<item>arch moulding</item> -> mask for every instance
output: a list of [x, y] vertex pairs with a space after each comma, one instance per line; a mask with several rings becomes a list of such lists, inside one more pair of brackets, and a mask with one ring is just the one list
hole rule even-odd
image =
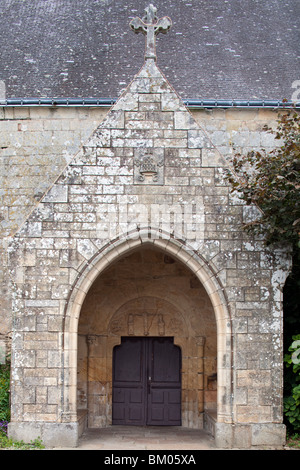
[[218, 379], [217, 422], [224, 423], [232, 423], [232, 352], [231, 321], [229, 308], [222, 285], [212, 268], [202, 256], [186, 244], [166, 234], [148, 228], [144, 230], [139, 230], [115, 241], [109, 243], [78, 269], [78, 273], [65, 306], [63, 333], [63, 352], [65, 376], [63, 393], [62, 400], [62, 414], [69, 421], [77, 421], [77, 344], [78, 324], [82, 305], [90, 288], [98, 276], [110, 265], [122, 256], [147, 245], [157, 248], [186, 265], [202, 284], [211, 301], [215, 315], [217, 330], [217, 347], [218, 351], [217, 370]]

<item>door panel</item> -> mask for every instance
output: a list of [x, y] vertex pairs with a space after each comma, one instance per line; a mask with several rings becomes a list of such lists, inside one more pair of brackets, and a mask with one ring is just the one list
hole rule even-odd
[[[143, 360], [144, 356], [143, 349], [143, 345], [139, 339], [133, 338], [128, 340], [124, 341], [121, 345], [116, 347], [114, 353], [115, 353], [114, 374], [114, 380], [117, 382], [141, 382], [142, 378], [143, 370]], [[131, 364], [127, 369], [126, 364]]]
[[113, 376], [113, 424], [146, 425], [181, 425], [181, 353], [180, 348], [174, 345], [172, 338], [146, 338], [122, 338], [122, 344], [114, 349]]
[[123, 424], [140, 425], [144, 423], [145, 419], [145, 369], [145, 346], [138, 338], [128, 338], [128, 340], [121, 343], [121, 345], [116, 347], [114, 351], [113, 378], [113, 411], [112, 420], [113, 424]]
[[150, 347], [152, 347], [152, 353], [153, 357], [152, 364], [152, 369], [153, 381], [158, 382], [172, 383], [177, 384], [180, 380], [180, 351], [179, 347], [175, 346], [172, 338], [153, 338]]
[[173, 338], [153, 338], [149, 345], [149, 356], [151, 356], [149, 363], [150, 371], [149, 375], [150, 389], [148, 396], [148, 405], [147, 424], [152, 425], [181, 425], [181, 383], [180, 379], [181, 363], [181, 352], [179, 348], [173, 344]]

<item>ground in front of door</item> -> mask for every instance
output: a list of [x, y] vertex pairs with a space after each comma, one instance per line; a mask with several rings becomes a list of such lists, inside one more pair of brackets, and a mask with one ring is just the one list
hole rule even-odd
[[[116, 425], [101, 429], [87, 429], [79, 440], [79, 445], [73, 450], [170, 450], [212, 450], [216, 448], [214, 439], [204, 430], [183, 428], [179, 426], [120, 426]], [[64, 448], [54, 448], [54, 450], [59, 450]]]

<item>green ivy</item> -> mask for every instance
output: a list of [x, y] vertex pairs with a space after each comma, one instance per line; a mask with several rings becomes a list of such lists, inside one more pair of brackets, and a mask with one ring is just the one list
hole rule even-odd
[[8, 422], [10, 419], [9, 393], [10, 383], [10, 362], [6, 360], [6, 363], [0, 365], [0, 422]]
[[286, 370], [285, 379], [284, 415], [289, 425], [294, 432], [300, 431], [300, 334], [299, 334], [292, 337], [293, 341], [284, 357], [285, 366]]

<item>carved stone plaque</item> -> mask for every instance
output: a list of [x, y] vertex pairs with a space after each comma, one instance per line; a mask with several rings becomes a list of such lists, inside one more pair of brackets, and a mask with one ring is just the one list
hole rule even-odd
[[134, 183], [137, 184], [164, 185], [164, 148], [136, 148], [134, 156]]
[[174, 311], [171, 313], [159, 313], [155, 311], [150, 312], [127, 313], [122, 313], [114, 315], [110, 323], [109, 332], [120, 336], [124, 335], [133, 336], [163, 336], [167, 335], [174, 336], [181, 336], [186, 334], [186, 327], [183, 322], [181, 317], [178, 313]]

